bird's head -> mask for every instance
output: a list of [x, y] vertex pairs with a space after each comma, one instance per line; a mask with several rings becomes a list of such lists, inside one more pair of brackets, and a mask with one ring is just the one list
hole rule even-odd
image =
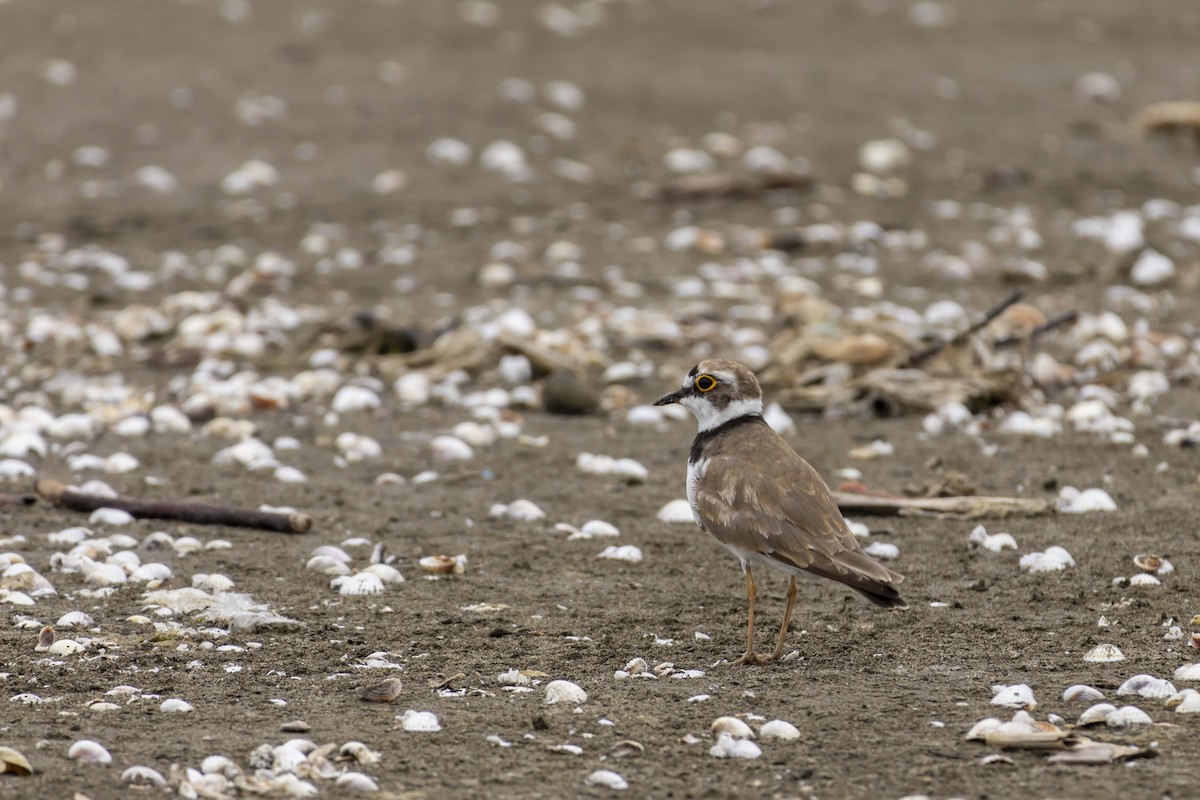
[[707, 359], [694, 366], [684, 378], [681, 388], [657, 400], [653, 405], [665, 405], [677, 403], [689, 410], [697, 419], [699, 432], [706, 431], [743, 416], [761, 414], [763, 409], [761, 388], [753, 372], [742, 364], [724, 359]]

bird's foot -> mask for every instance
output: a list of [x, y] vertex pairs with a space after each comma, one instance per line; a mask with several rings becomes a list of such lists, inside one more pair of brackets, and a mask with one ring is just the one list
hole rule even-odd
[[763, 656], [752, 651], [748, 651], [731, 663], [734, 665], [759, 665], [774, 660], [774, 655]]

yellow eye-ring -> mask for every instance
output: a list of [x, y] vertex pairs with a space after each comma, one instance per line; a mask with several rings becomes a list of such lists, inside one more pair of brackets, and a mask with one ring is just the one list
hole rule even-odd
[[717, 381], [710, 375], [705, 374], [698, 376], [695, 380], [695, 385], [698, 390], [702, 392], [706, 392], [710, 391], [716, 387]]

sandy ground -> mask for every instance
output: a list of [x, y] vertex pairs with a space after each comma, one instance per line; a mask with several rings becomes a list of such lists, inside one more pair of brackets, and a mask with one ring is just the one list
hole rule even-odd
[[[1105, 486], [1119, 512], [986, 523], [1016, 536], [1022, 553], [1061, 544], [1078, 563], [1062, 576], [1022, 575], [1014, 552], [984, 555], [965, 546], [973, 522], [933, 519], [868, 520], [881, 539], [900, 545], [908, 612], [882, 614], [834, 584], [804, 583], [790, 644], [798, 658], [745, 670], [721, 662], [740, 653], [745, 617], [741, 573], [726, 553], [693, 526], [661, 524], [654, 512], [681, 495], [691, 422], [648, 431], [614, 418], [526, 414], [525, 433], [550, 438], [544, 450], [501, 441], [450, 479], [417, 486], [373, 486], [383, 470], [410, 476], [429, 467], [427, 437], [466, 418], [463, 410], [385, 406], [354, 424], [384, 446], [382, 460], [336, 469], [314, 409], [254, 413], [263, 440], [295, 435], [304, 445], [292, 461], [311, 481], [296, 487], [208, 465], [220, 442], [197, 439], [98, 440], [90, 453], [132, 452], [144, 469], [109, 481], [118, 491], [147, 495], [144, 474], [166, 480], [155, 492], [242, 504], [295, 505], [314, 516], [313, 532], [296, 536], [137, 522], [133, 536], [162, 530], [235, 545], [182, 558], [155, 551], [181, 575], [216, 571], [302, 628], [226, 636], [235, 651], [197, 650], [198, 642], [156, 641], [128, 619], [144, 606], [132, 585], [103, 601], [78, 598], [81, 576], [51, 574], [46, 533], [84, 522], [80, 515], [47, 507], [0, 511], [0, 536], [27, 535], [21, 551], [61, 592], [19, 611], [49, 622], [74, 609], [89, 611], [112, 648], [55, 664], [33, 654], [33, 632], [8, 626], [0, 638], [7, 695], [33, 691], [47, 703], [0, 703], [0, 743], [24, 750], [38, 773], [0, 779], [0, 797], [131, 797], [119, 774], [134, 763], [166, 771], [219, 752], [242, 764], [258, 744], [285, 742], [280, 724], [304, 719], [316, 743], [361, 740], [384, 755], [368, 772], [389, 797], [608, 796], [582, 782], [596, 768], [618, 770], [638, 798], [1193, 797], [1200, 726], [1145, 701], [1161, 727], [1098, 737], [1158, 745], [1159, 757], [1111, 767], [1051, 767], [1040, 753], [1012, 753], [1012, 764], [980, 765], [991, 750], [962, 736], [990, 707], [992, 684], [1031, 684], [1045, 713], [1078, 714], [1058, 697], [1069, 684], [1090, 683], [1109, 693], [1136, 672], [1168, 676], [1196, 653], [1163, 638], [1163, 623], [1197, 614], [1196, 451], [1165, 447], [1152, 419], [1138, 423], [1146, 459], [1078, 433], [1035, 443], [998, 439], [994, 458], [964, 438], [919, 439], [919, 420], [801, 421], [790, 441], [831, 480], [852, 446], [885, 436], [897, 455], [860, 466], [869, 485], [897, 490], [959, 469], [985, 493], [1051, 498], [1058, 485]], [[1190, 1], [946, 4], [947, 27], [914, 26], [909, 3], [630, 2], [596, 4], [605, 17], [572, 39], [547, 30], [536, 3], [502, 3], [496, 26], [466, 25], [453, 2], [254, 3], [241, 23], [222, 18], [239, 4], [204, 2], [46, 4], [17, 0], [0, 4], [0, 93], [18, 98], [11, 119], [0, 118], [0, 262], [11, 302], [19, 264], [39, 233], [63, 233], [71, 247], [94, 243], [150, 268], [166, 249], [194, 253], [230, 242], [303, 260], [299, 242], [312, 223], [339, 224], [344, 240], [368, 251], [410, 222], [423, 226], [420, 257], [411, 267], [324, 276], [302, 268], [289, 299], [351, 313], [376, 303], [421, 331], [489, 296], [471, 280], [493, 243], [519, 231], [535, 255], [559, 238], [580, 243], [590, 275], [615, 262], [647, 290], [639, 305], [670, 303], [669, 284], [708, 259], [695, 253], [631, 253], [623, 239], [662, 236], [681, 223], [769, 225], [773, 205], [795, 206], [804, 221], [870, 219], [898, 229], [922, 228], [948, 252], [988, 229], [978, 218], [935, 219], [929, 205], [939, 198], [1029, 209], [1041, 218], [1053, 280], [1030, 291], [1046, 309], [1098, 310], [1106, 281], [1066, 233], [1074, 217], [1162, 198], [1194, 203], [1196, 150], [1134, 139], [1123, 121], [1145, 102], [1184, 97], [1199, 84], [1200, 15]], [[631, 185], [666, 180], [662, 152], [718, 129], [765, 141], [810, 163], [819, 194], [677, 207], [636, 197]], [[457, 136], [478, 150], [496, 138], [530, 143], [537, 109], [500, 99], [496, 84], [505, 77], [572, 81], [587, 95], [574, 140], [531, 143], [539, 179], [519, 188], [476, 168], [432, 167], [423, 152], [436, 137]], [[314, 547], [357, 535], [384, 542], [409, 580], [378, 597], [342, 598], [303, 566]], [[890, 135], [898, 118], [932, 134], [937, 146], [916, 156], [905, 200], [867, 200], [847, 190], [861, 142]], [[801, 730], [800, 742], [764, 742], [761, 760], [723, 761], [709, 757], [709, 722], [725, 713], [788, 719]], [[936, 281], [900, 256], [884, 267], [905, 302], [952, 298], [982, 309], [1007, 290], [994, 274], [965, 285]], [[513, 667], [578, 682], [590, 696], [579, 710], [504, 691], [495, 676]], [[607, 541], [566, 542], [551, 523], [607, 519], [646, 555], [638, 565], [595, 558]], [[25, 304], [88, 317], [132, 300], [123, 291], [32, 288]], [[277, 166], [280, 182], [250, 205], [221, 193], [221, 178], [252, 157]], [[355, 667], [380, 650], [401, 666], [402, 695], [389, 706], [360, 702], [354, 689], [383, 673]], [[189, 716], [163, 715], [150, 699], [101, 714], [84, 705], [120, 683], [194, 704]], [[1178, 572], [1157, 591], [1110, 587], [1141, 551], [1170, 555]], [[641, 486], [576, 472], [582, 451], [637, 458], [651, 473]], [[700, 678], [614, 681], [613, 674], [635, 656], [705, 672]], [[1109, 105], [1077, 103], [1073, 83], [1095, 69], [1119, 76], [1122, 98]], [[534, 280], [508, 293], [552, 319], [570, 315], [564, 291]], [[248, 127], [233, 109], [249, 92], [283, 99], [287, 116]], [[663, 352], [664, 374], [632, 386], [644, 402], [670, 389], [692, 354]], [[118, 360], [109, 368], [159, 391], [185, 370]], [[532, 525], [488, 519], [491, 503], [531, 498], [549, 517]], [[465, 575], [427, 581], [414, 562], [429, 553], [467, 554]], [[64, 754], [81, 737], [100, 740], [114, 756], [110, 767], [75, 765]], [[759, 594], [763, 637], [778, 623], [785, 583], [772, 575]], [[1195, 297], [1184, 288], [1158, 324], [1183, 333], [1194, 331]], [[168, 169], [179, 185], [165, 197], [135, 185], [133, 171], [152, 163]], [[398, 730], [395, 716], [408, 708], [436, 712], [444, 730], [427, 736]], [[554, 176], [548, 166], [559, 156], [589, 165], [594, 177], [584, 186]], [[403, 169], [408, 187], [388, 196], [372, 192], [371, 180], [384, 169]], [[1081, 654], [1102, 641], [1120, 645], [1126, 662], [1086, 665]], [[78, 166], [71, 153], [90, 144], [110, 152], [103, 167]], [[1167, 414], [1194, 415], [1194, 387], [1171, 394]], [[45, 80], [51, 58], [76, 66], [70, 86]], [[203, 284], [183, 275], [148, 292], [149, 299]], [[63, 454], [41, 460], [42, 473], [69, 479]], [[639, 757], [609, 755], [623, 739], [645, 746]], [[453, 210], [477, 209], [478, 224], [455, 226]], [[380, 80], [385, 61], [403, 65], [402, 80]], [[582, 756], [550, 751], [549, 746], [578, 744]], [[535, 279], [543, 269], [534, 257], [521, 270]], [[29, 375], [4, 391], [35, 390]], [[393, 285], [402, 274], [416, 282], [405, 294]], [[321, 783], [321, 797], [350, 794]]]

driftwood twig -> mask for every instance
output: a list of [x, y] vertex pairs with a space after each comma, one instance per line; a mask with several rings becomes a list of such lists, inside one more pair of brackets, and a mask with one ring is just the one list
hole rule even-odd
[[272, 512], [217, 505], [170, 501], [148, 501], [119, 497], [108, 497], [77, 492], [69, 489], [60, 482], [52, 479], [39, 479], [35, 485], [36, 494], [55, 504], [75, 511], [88, 512], [101, 508], [114, 508], [123, 510], [137, 518], [169, 519], [198, 524], [243, 527], [287, 533], [304, 533], [311, 529], [312, 521], [309, 516], [299, 513]]
[[879, 516], [938, 515], [957, 515], [970, 518], [1022, 516], [1037, 516], [1054, 512], [1054, 505], [1049, 501], [1034, 499], [1003, 497], [968, 496], [922, 498], [888, 497], [841, 492], [834, 492], [834, 497], [843, 513], [850, 514]]
[[38, 501], [36, 495], [30, 494], [18, 494], [0, 493], [0, 507], [17, 506], [27, 506], [35, 504]]
[[1033, 329], [1027, 336], [1012, 335], [997, 340], [994, 344], [995, 348], [1011, 347], [1025, 341], [1034, 341], [1043, 335], [1061, 327], [1072, 324], [1078, 320], [1078, 310], [1069, 310], [1053, 317]]
[[957, 334], [948, 341], [940, 337], [936, 338], [931, 344], [924, 348], [911, 354], [901, 366], [903, 368], [910, 368], [918, 366], [939, 354], [945, 347], [961, 345], [971, 336], [984, 328], [1008, 308], [1018, 302], [1022, 296], [1022, 291], [1014, 290], [999, 303], [984, 313], [982, 317], [965, 330]]

